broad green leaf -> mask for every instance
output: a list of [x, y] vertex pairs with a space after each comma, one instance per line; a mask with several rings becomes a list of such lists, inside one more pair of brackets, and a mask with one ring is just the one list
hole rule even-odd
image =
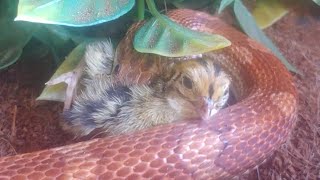
[[8, 48], [8, 49], [4, 51], [0, 51], [0, 69], [3, 69], [11, 65], [17, 61], [21, 55], [22, 53], [22, 49], [20, 48]]
[[288, 13], [288, 9], [283, 3], [281, 0], [258, 0], [254, 9], [253, 10], [252, 14], [254, 17], [259, 27], [262, 28], [262, 29], [270, 26], [281, 18]]
[[278, 49], [273, 43], [264, 33], [258, 26], [250, 13], [240, 0], [235, 0], [234, 7], [234, 9], [235, 15], [241, 27], [246, 34], [257, 41], [261, 43], [270, 49], [290, 71], [297, 73], [299, 73], [298, 72], [295, 67], [290, 64], [281, 53]]
[[0, 19], [0, 69], [7, 67], [17, 61], [21, 54], [24, 47], [32, 37], [32, 34], [35, 28], [35, 25], [31, 25], [30, 23], [22, 22], [16, 22], [8, 21], [5, 19]]
[[220, 5], [218, 11], [218, 13], [221, 13], [227, 6], [231, 4], [234, 0], [221, 0]]
[[18, 0], [1, 0], [0, 3], [0, 18], [4, 18], [8, 20], [13, 20], [15, 17], [17, 13]]
[[199, 54], [229, 46], [232, 43], [222, 36], [213, 34], [202, 33], [191, 30], [180, 25], [176, 23], [171, 20], [166, 16], [162, 15], [156, 15], [158, 16], [149, 20], [144, 26], [139, 29], [134, 38], [134, 47], [137, 51], [145, 53], [152, 53], [170, 57], [178, 57]]
[[129, 11], [135, 4], [135, 0], [72, 0], [20, 0], [18, 7], [18, 14], [15, 20], [19, 20], [43, 23], [64, 25], [73, 26], [88, 26], [97, 24], [109, 21], [116, 19]]
[[[55, 79], [63, 74], [71, 71], [74, 70], [79, 63], [82, 59], [84, 55], [86, 46], [87, 43], [82, 43], [76, 47], [67, 57], [65, 60], [56, 71], [50, 80], [51, 80]], [[66, 84], [62, 83], [54, 85], [46, 86], [40, 95], [37, 99], [38, 100], [42, 100], [59, 101], [63, 102], [65, 100], [66, 92]]]
[[320, 0], [313, 0], [316, 4], [320, 6]]
[[0, 69], [5, 68], [17, 61], [22, 53], [23, 48], [27, 44], [31, 37], [34, 29], [34, 25], [31, 26], [30, 23], [20, 22], [13, 22], [13, 20], [16, 15], [16, 11], [18, 3], [18, 0], [1, 0], [0, 3], [0, 60]]

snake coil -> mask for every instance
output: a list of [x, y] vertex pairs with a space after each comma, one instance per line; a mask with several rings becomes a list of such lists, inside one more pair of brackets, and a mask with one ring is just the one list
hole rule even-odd
[[[185, 122], [165, 125], [128, 135], [96, 139], [51, 149], [8, 157], [0, 158], [0, 179], [30, 179], [55, 178], [64, 179], [69, 178], [100, 179], [125, 178], [130, 179], [145, 178], [161, 179], [165, 178], [188, 179], [222, 179], [234, 177], [260, 164], [276, 150], [288, 137], [295, 123], [297, 114], [297, 94], [290, 74], [275, 56], [264, 47], [233, 28], [225, 24], [220, 20], [205, 13], [191, 10], [181, 9], [169, 12], [168, 16], [173, 20], [191, 29], [204, 32], [221, 34], [232, 42], [231, 46], [218, 51], [206, 53], [202, 55], [214, 59], [223, 66], [232, 77], [237, 103], [219, 112], [212, 121]], [[132, 38], [132, 32], [128, 31], [127, 37]], [[129, 46], [124, 39], [122, 46]]]

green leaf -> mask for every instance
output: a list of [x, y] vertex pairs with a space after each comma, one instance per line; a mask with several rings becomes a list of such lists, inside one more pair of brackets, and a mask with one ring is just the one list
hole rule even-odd
[[281, 0], [267, 0], [269, 1], [263, 0], [258, 0], [254, 9], [253, 10], [252, 14], [254, 17], [259, 27], [262, 28], [262, 29], [270, 26], [281, 18], [288, 13], [288, 9], [283, 3]]
[[139, 29], [134, 38], [134, 47], [137, 51], [145, 53], [152, 53], [170, 57], [178, 57], [199, 54], [229, 46], [232, 43], [222, 36], [213, 34], [202, 33], [191, 30], [180, 25], [176, 23], [171, 20], [166, 16], [160, 15], [149, 20], [144, 26]]
[[5, 68], [17, 61], [22, 53], [24, 47], [32, 37], [33, 30], [35, 29], [34, 25], [31, 26], [30, 23], [20, 22], [13, 22], [13, 20], [16, 15], [16, 11], [18, 3], [18, 0], [1, 0], [0, 3], [0, 60], [0, 69]]
[[5, 19], [0, 19], [0, 35], [1, 33], [0, 40], [0, 69], [2, 69], [7, 67], [12, 64], [18, 60], [21, 54], [24, 47], [32, 37], [32, 34], [35, 28], [35, 25], [31, 25], [30, 23], [22, 22], [16, 22], [8, 21]]
[[147, 22], [137, 31], [135, 35], [133, 44], [135, 49], [140, 52], [145, 53], [152, 53], [164, 56], [171, 57], [178, 57], [199, 54], [222, 48], [229, 46], [232, 43], [222, 36], [213, 34], [203, 33], [191, 30], [181, 25], [176, 23], [171, 20], [166, 16], [159, 13], [155, 5], [153, 0], [146, 0], [146, 2], [150, 11], [154, 17]]
[[221, 0], [220, 5], [218, 11], [218, 13], [220, 13], [229, 5], [233, 2], [235, 1], [233, 0]]
[[4, 18], [8, 20], [13, 20], [17, 13], [18, 0], [1, 0], [0, 3], [0, 18]]
[[290, 64], [281, 53], [278, 49], [273, 43], [264, 33], [258, 26], [250, 13], [240, 0], [235, 0], [234, 7], [234, 9], [235, 15], [241, 27], [246, 34], [257, 41], [263, 44], [271, 50], [289, 70], [293, 72], [298, 73], [298, 72], [295, 67]]
[[11, 65], [17, 61], [21, 55], [22, 53], [22, 49], [20, 48], [9, 48], [5, 51], [0, 51], [0, 69], [3, 69]]
[[18, 7], [18, 15], [15, 20], [19, 20], [43, 23], [64, 25], [73, 26], [88, 26], [97, 24], [109, 21], [116, 19], [129, 11], [135, 5], [135, 0], [120, 0], [122, 1], [114, 0], [36, 0], [20, 0]]
[[320, 0], [313, 0], [316, 4], [320, 6]]
[[[70, 53], [65, 60], [56, 71], [50, 80], [51, 80], [55, 79], [63, 74], [71, 71], [74, 70], [79, 63], [82, 59], [84, 55], [87, 43], [84, 42], [79, 45], [74, 49]], [[65, 100], [66, 92], [66, 84], [62, 83], [54, 85], [46, 86], [40, 95], [37, 99], [38, 100], [42, 100], [59, 101], [63, 102]]]

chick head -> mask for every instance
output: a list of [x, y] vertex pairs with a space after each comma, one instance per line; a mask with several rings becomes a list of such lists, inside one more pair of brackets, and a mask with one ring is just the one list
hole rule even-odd
[[172, 70], [169, 74], [167, 83], [165, 90], [168, 96], [168, 100], [171, 106], [179, 112], [186, 114], [187, 117], [194, 118], [199, 117], [203, 119], [208, 119], [218, 112], [226, 103], [229, 97], [229, 93], [230, 79], [228, 75], [216, 64], [212, 60], [202, 59], [198, 59], [196, 60], [191, 60], [178, 62], [173, 65]]

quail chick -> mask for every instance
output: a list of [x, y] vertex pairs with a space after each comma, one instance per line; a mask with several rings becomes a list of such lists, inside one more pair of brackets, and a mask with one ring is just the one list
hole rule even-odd
[[[166, 75], [158, 77], [151, 85], [135, 85], [129, 86], [124, 82], [116, 82], [112, 76], [101, 73], [97, 73], [97, 68], [102, 70], [105, 68], [94, 67], [89, 65], [86, 70], [88, 75], [83, 82], [84, 89], [76, 96], [72, 108], [64, 112], [65, 119], [62, 124], [64, 128], [79, 137], [88, 135], [94, 133], [102, 133], [106, 135], [115, 135], [132, 132], [162, 124], [170, 123], [190, 119], [208, 119], [224, 106], [227, 101], [229, 94], [230, 79], [213, 61], [202, 59], [194, 59], [196, 60], [181, 61], [174, 64], [168, 68]], [[91, 64], [94, 60], [97, 66], [100, 64], [107, 64], [102, 61], [109, 61], [105, 58], [86, 58], [86, 63]]]
[[[48, 81], [45, 85], [55, 85], [63, 82], [67, 84], [66, 93], [64, 103], [64, 110], [68, 110], [70, 107], [75, 96], [77, 89], [83, 89], [77, 86], [82, 84], [78, 82], [82, 79], [85, 79], [86, 81], [90, 81], [96, 77], [94, 76], [100, 76], [103, 74], [111, 74], [113, 66], [114, 51], [112, 44], [110, 40], [101, 40], [103, 41], [98, 41], [90, 43], [87, 46], [83, 60], [80, 61], [74, 70], [64, 73], [55, 78]], [[84, 76], [89, 76], [89, 78], [83, 78], [83, 72], [85, 71], [86, 73]], [[101, 60], [96, 62], [95, 59]]]

